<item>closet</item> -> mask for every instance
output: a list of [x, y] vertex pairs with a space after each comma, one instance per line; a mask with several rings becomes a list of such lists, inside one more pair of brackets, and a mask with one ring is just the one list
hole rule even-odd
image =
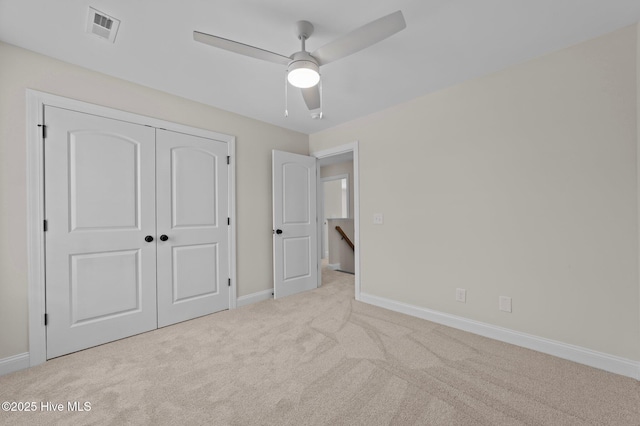
[[228, 143], [221, 141], [52, 106], [45, 106], [44, 179], [46, 330], [47, 359], [229, 308], [229, 282], [230, 272]]

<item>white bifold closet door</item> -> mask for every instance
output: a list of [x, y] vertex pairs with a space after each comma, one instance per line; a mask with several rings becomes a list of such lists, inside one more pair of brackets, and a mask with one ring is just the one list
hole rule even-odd
[[157, 243], [158, 270], [158, 326], [160, 327], [229, 308], [229, 269], [228, 182], [227, 147], [226, 143], [158, 129], [156, 150], [157, 164], [157, 224], [159, 239]]
[[47, 106], [44, 111], [47, 134], [45, 141], [45, 214], [48, 229], [45, 233], [46, 261], [47, 359], [224, 309], [229, 307], [228, 272], [227, 180], [226, 143], [78, 112]]

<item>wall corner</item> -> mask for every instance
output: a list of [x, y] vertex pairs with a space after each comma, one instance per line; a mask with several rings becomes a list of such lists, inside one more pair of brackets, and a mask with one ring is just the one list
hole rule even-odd
[[[636, 66], [636, 155], [637, 159], [636, 174], [637, 183], [636, 190], [636, 196], [638, 200], [638, 208], [637, 212], [638, 218], [638, 234], [639, 232], [637, 251], [638, 263], [638, 267], [640, 271], [640, 21], [636, 25], [636, 50], [635, 54]], [[637, 346], [638, 375], [637, 379], [640, 380], [640, 274], [638, 280], [638, 329], [639, 327]]]

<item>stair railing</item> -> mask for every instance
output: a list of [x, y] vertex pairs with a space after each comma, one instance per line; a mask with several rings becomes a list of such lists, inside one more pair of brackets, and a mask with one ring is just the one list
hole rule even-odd
[[352, 250], [355, 250], [355, 247], [353, 243], [345, 233], [340, 226], [335, 226], [335, 228], [342, 237], [343, 240], [349, 245]]

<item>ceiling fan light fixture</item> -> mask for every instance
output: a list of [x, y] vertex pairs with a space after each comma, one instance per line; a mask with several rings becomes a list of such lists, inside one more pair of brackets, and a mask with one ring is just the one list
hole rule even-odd
[[303, 60], [300, 60], [289, 63], [288, 69], [287, 80], [292, 85], [299, 88], [309, 88], [317, 85], [320, 80], [319, 68], [317, 64], [311, 61]]
[[[289, 116], [286, 101], [289, 84], [301, 90], [304, 102], [316, 119], [314, 110], [322, 108], [322, 83], [319, 71], [319, 67], [355, 53], [381, 41], [406, 28], [406, 24], [402, 12], [399, 10], [370, 22], [327, 44], [309, 53], [306, 49], [306, 41], [314, 32], [313, 24], [307, 21], [297, 21], [296, 26], [296, 34], [301, 43], [301, 50], [287, 56], [221, 37], [196, 31], [193, 32], [193, 40], [232, 52], [282, 65], [287, 65], [287, 72], [285, 76], [285, 116]], [[322, 118], [321, 111], [318, 118]]]

